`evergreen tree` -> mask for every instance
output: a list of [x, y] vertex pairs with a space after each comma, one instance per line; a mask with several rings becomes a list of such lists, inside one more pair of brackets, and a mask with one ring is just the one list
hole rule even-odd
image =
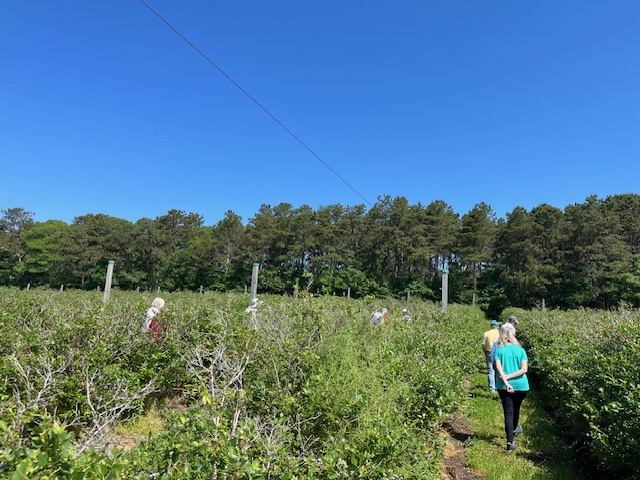
[[26, 252], [23, 238], [23, 234], [31, 228], [35, 223], [33, 219], [33, 213], [27, 211], [21, 208], [10, 208], [6, 210], [0, 210], [2, 217], [0, 217], [0, 284], [8, 284], [21, 283], [18, 272], [22, 269], [16, 269], [17, 266], [24, 261]]

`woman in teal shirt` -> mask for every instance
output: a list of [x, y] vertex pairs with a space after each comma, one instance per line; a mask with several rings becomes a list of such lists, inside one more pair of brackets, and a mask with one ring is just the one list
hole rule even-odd
[[508, 323], [501, 326], [494, 358], [497, 375], [496, 386], [503, 406], [505, 431], [507, 438], [507, 450], [514, 451], [516, 447], [514, 437], [522, 433], [522, 428], [519, 424], [520, 407], [529, 390], [529, 383], [526, 374], [528, 370], [528, 358], [525, 350], [516, 338], [516, 332], [514, 327]]

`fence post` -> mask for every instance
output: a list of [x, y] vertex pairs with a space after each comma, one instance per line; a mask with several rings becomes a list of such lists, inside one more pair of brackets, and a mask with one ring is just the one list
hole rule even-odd
[[442, 311], [446, 313], [447, 312], [448, 302], [448, 269], [442, 269]]
[[256, 297], [257, 293], [258, 275], [259, 267], [259, 263], [254, 263], [252, 269], [251, 290], [250, 296], [250, 300], [252, 300]]
[[105, 285], [105, 289], [103, 297], [103, 301], [105, 304], [109, 302], [110, 294], [112, 279], [114, 264], [114, 260], [109, 260], [108, 262], [106, 280]]

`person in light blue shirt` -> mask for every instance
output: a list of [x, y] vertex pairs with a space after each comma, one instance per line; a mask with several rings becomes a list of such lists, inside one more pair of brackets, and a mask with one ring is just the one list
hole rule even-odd
[[520, 410], [521, 405], [529, 390], [529, 384], [527, 376], [528, 368], [528, 358], [525, 350], [520, 344], [516, 337], [515, 329], [511, 324], [506, 324], [501, 327], [494, 355], [495, 367], [498, 376], [496, 380], [496, 386], [503, 406], [505, 431], [507, 438], [507, 450], [514, 451], [516, 447], [514, 437], [522, 433], [522, 428], [519, 424]]
[[[510, 316], [507, 321], [502, 326], [506, 326], [510, 325], [514, 330], [514, 335], [516, 330], [516, 325], [520, 324], [519, 323], [519, 320], [514, 316]], [[494, 361], [494, 353], [498, 342], [498, 338], [496, 338], [494, 342], [490, 351], [490, 357], [492, 364]], [[510, 327], [505, 327], [508, 328]]]

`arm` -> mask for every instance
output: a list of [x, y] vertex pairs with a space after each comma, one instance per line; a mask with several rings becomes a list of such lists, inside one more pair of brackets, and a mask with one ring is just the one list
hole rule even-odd
[[501, 361], [499, 360], [495, 360], [495, 368], [498, 374], [502, 381], [505, 385], [507, 392], [513, 393], [514, 389], [508, 382], [507, 376], [504, 372], [501, 365]]
[[521, 368], [517, 371], [507, 375], [505, 375], [506, 380], [518, 377], [527, 373], [528, 371], [528, 361], [524, 360], [523, 360], [521, 364]]
[[[483, 353], [488, 353], [491, 349], [492, 344], [489, 343], [487, 338], [486, 335], [483, 335], [481, 342], [481, 346]], [[488, 343], [489, 345], [489, 350], [486, 349], [487, 345]]]

